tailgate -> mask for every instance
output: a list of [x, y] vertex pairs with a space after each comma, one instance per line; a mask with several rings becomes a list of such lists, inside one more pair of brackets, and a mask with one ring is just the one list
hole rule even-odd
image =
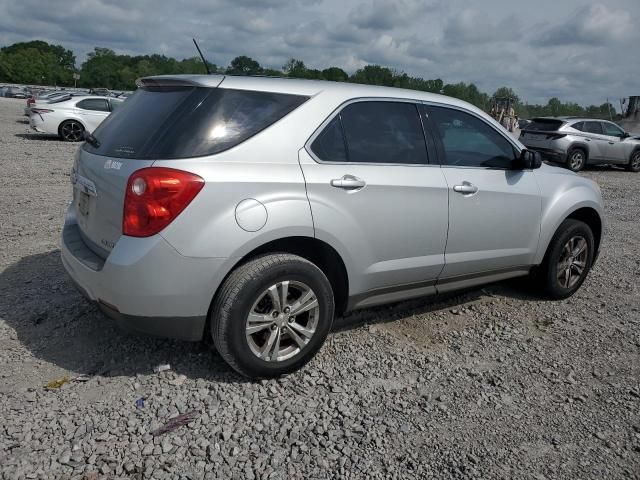
[[125, 192], [129, 176], [135, 171], [151, 165], [153, 160], [138, 160], [118, 158], [112, 158], [92, 154], [80, 148], [75, 160], [71, 177], [73, 185], [73, 204], [79, 228], [84, 241], [91, 250], [102, 258], [106, 258], [122, 234], [122, 221]]

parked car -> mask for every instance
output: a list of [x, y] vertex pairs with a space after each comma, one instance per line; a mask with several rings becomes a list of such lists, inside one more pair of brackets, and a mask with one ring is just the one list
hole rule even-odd
[[553, 299], [567, 298], [580, 287], [600, 251], [603, 211], [600, 190], [593, 181], [541, 162], [540, 155], [528, 150], [485, 113], [464, 101], [428, 93], [383, 87], [289, 79], [196, 75], [142, 78], [139, 89], [87, 139], [77, 153], [71, 174], [73, 196], [62, 233], [62, 261], [68, 273], [83, 293], [124, 328], [194, 341], [210, 335], [219, 353], [237, 372], [252, 377], [270, 377], [294, 371], [311, 359], [324, 342], [335, 316], [345, 311], [461, 289], [529, 274]]
[[36, 103], [31, 107], [30, 124], [31, 128], [37, 132], [58, 135], [65, 141], [77, 142], [84, 139], [85, 132], [90, 133], [97, 128], [103, 120], [109, 116], [112, 111], [119, 107], [123, 100], [104, 97], [65, 94], [65, 96], [46, 99], [45, 103]]
[[625, 166], [629, 170], [635, 172], [640, 171], [640, 141], [629, 134], [613, 122], [596, 119], [573, 117], [544, 117], [536, 119], [521, 132], [520, 141], [530, 149], [540, 152], [547, 160], [565, 164], [567, 168], [577, 172], [589, 164], [616, 164]]
[[8, 86], [10, 87], [5, 87], [3, 90], [3, 96], [9, 98], [25, 99], [28, 95], [22, 87], [12, 86]]

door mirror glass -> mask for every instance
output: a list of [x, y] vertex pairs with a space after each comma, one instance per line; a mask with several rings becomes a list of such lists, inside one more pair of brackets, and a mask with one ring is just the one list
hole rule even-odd
[[542, 162], [541, 153], [526, 149], [523, 149], [518, 159], [515, 160], [514, 165], [515, 169], [522, 170], [535, 169], [540, 168]]

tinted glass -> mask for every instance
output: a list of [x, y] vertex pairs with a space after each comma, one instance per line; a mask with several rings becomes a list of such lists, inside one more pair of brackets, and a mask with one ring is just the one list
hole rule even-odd
[[350, 162], [369, 163], [415, 164], [428, 164], [426, 145], [417, 108], [414, 104], [395, 102], [360, 102], [349, 105], [342, 110], [341, 117], [348, 150], [348, 158]]
[[589, 133], [601, 134], [603, 133], [602, 129], [601, 124], [600, 122], [590, 121], [586, 121], [588, 122], [584, 122], [583, 130], [582, 131]]
[[533, 121], [525, 127], [526, 130], [537, 131], [557, 131], [564, 122], [560, 120], [539, 118], [531, 120]]
[[86, 143], [83, 148], [92, 153], [122, 158], [161, 159], [195, 157], [218, 153], [237, 145], [275, 122], [304, 102], [309, 97], [262, 92], [200, 87], [149, 87], [138, 90], [98, 127], [94, 133], [99, 142], [98, 148]]
[[99, 111], [110, 111], [107, 101], [103, 99], [86, 99], [77, 103], [76, 107], [86, 110]]
[[584, 122], [580, 122], [573, 124], [572, 127], [573, 128], [580, 131], [583, 131], [584, 127]]
[[474, 116], [458, 110], [441, 107], [429, 107], [430, 117], [435, 128], [434, 136], [441, 141], [443, 157], [443, 164], [461, 166], [501, 168], [510, 169], [515, 156], [514, 147], [505, 137], [488, 124]]
[[602, 125], [603, 126], [605, 135], [611, 136], [622, 137], [624, 133], [622, 129], [615, 125], [607, 122], [603, 122]]
[[320, 160], [327, 161], [347, 162], [347, 157], [342, 129], [339, 115], [329, 123], [311, 145], [311, 149]]

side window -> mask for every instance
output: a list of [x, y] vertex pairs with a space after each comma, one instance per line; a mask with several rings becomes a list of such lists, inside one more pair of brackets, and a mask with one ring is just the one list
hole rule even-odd
[[348, 162], [343, 133], [339, 114], [329, 123], [311, 145], [311, 149], [319, 159], [325, 161]]
[[77, 103], [75, 107], [86, 110], [97, 111], [110, 112], [107, 100], [101, 99], [86, 99]]
[[365, 163], [416, 164], [428, 164], [427, 148], [417, 107], [412, 103], [384, 101], [365, 101], [351, 104], [345, 107], [340, 114], [348, 152], [348, 162]]
[[601, 122], [591, 121], [586, 121], [588, 122], [584, 122], [584, 124], [583, 131], [588, 133], [601, 134], [603, 133]]
[[611, 123], [607, 122], [602, 122], [602, 125], [604, 129], [604, 134], [609, 136], [613, 136], [621, 138], [624, 134], [623, 130], [617, 126]]
[[573, 128], [580, 131], [584, 131], [584, 122], [579, 122], [574, 124], [573, 123], [572, 128]]
[[442, 107], [428, 107], [432, 123], [435, 129], [434, 134], [436, 141], [440, 140], [444, 157], [441, 162], [446, 165], [461, 166], [499, 168], [510, 169], [515, 158], [515, 151], [511, 143], [502, 135], [491, 126], [474, 116], [458, 110]]

